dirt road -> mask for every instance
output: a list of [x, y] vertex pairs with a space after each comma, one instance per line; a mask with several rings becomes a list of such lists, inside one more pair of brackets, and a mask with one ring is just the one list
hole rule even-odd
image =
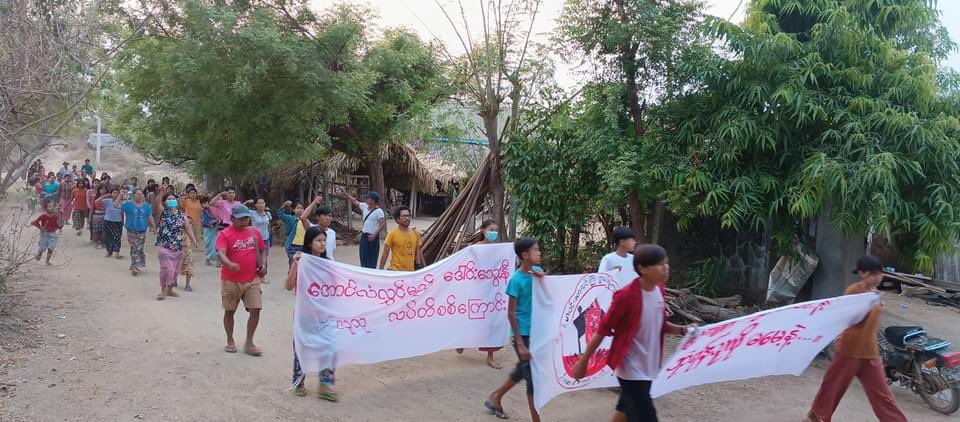
[[[264, 290], [265, 304], [257, 341], [265, 355], [259, 358], [238, 354], [224, 354], [217, 270], [198, 263], [195, 291], [161, 302], [154, 300], [158, 289], [156, 254], [148, 239], [148, 269], [136, 278], [125, 271], [129, 262], [107, 259], [85, 239], [65, 230], [53, 268], [33, 264], [28, 277], [13, 287], [19, 296], [11, 315], [0, 314], [0, 318], [39, 320], [38, 338], [0, 338], [0, 364], [0, 406], [0, 421], [254, 421], [277, 420], [370, 421], [495, 421], [481, 407], [486, 394], [501, 383], [515, 359], [507, 350], [497, 354], [507, 367], [497, 371], [484, 366], [484, 354], [471, 350], [460, 356], [451, 351], [375, 365], [344, 367], [336, 372], [342, 401], [334, 405], [312, 397], [298, 398], [288, 391], [292, 362], [292, 295], [283, 289], [280, 271], [274, 271]], [[799, 377], [780, 377], [710, 385], [674, 393], [656, 401], [662, 421], [801, 421], [824, 373], [820, 361]], [[922, 323], [932, 332], [953, 341], [960, 340], [958, 313], [897, 297], [887, 297], [885, 321]], [[617, 397], [608, 391], [590, 391], [559, 396], [542, 412], [544, 421], [606, 421]], [[875, 421], [861, 387], [855, 382], [833, 420], [847, 422]], [[957, 420], [932, 413], [917, 395], [895, 387], [896, 398], [911, 421]], [[504, 405], [513, 420], [529, 420], [522, 388], [516, 388], [505, 398]], [[356, 263], [356, 248], [343, 247], [336, 252], [339, 260]], [[272, 269], [287, 268], [278, 247], [271, 254]], [[237, 332], [242, 334], [247, 314], [238, 311]], [[24, 348], [9, 346], [16, 341], [35, 345]]]

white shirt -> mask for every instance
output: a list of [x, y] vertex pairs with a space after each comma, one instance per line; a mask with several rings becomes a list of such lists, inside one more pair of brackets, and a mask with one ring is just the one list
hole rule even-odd
[[380, 225], [379, 220], [384, 219], [384, 212], [382, 208], [378, 208], [372, 211], [369, 210], [369, 205], [362, 202], [358, 205], [362, 212], [362, 219], [363, 223], [362, 228], [362, 233], [372, 234], [377, 232]]
[[661, 333], [664, 320], [665, 303], [658, 287], [649, 292], [643, 289], [643, 306], [640, 326], [623, 361], [616, 370], [616, 375], [624, 380], [645, 381], [652, 381], [659, 373], [661, 361]]
[[335, 261], [334, 254], [336, 247], [336, 232], [332, 228], [328, 228], [326, 231], [327, 240], [326, 238], [326, 254], [328, 259]]
[[605, 255], [601, 260], [599, 266], [599, 272], [603, 272], [611, 274], [618, 280], [620, 288], [626, 287], [639, 276], [634, 269], [633, 259], [635, 257], [629, 253], [624, 257], [620, 256], [615, 252]]

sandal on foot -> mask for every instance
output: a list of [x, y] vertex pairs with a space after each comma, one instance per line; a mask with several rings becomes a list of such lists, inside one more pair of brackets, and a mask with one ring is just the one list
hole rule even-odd
[[189, 286], [189, 285], [184, 288], [184, 291], [189, 292], [193, 292], [193, 290], [192, 286]]
[[236, 346], [227, 345], [224, 347], [224, 351], [227, 353], [236, 353], [237, 351], [237, 350]]
[[248, 355], [258, 357], [262, 355], [262, 351], [258, 348], [254, 347], [255, 348], [246, 348], [244, 349], [244, 353]]
[[498, 362], [489, 360], [486, 362], [488, 366], [494, 369], [498, 369], [498, 370], [503, 368], [503, 365]]
[[158, 296], [157, 294], [156, 300], [161, 301], [165, 300], [165, 295], [163, 294], [159, 294]]
[[495, 416], [500, 419], [510, 419], [503, 410], [502, 406], [494, 406], [488, 399], [484, 403], [484, 407]]
[[319, 394], [319, 398], [326, 401], [333, 402], [335, 403], [339, 401], [338, 395], [337, 393], [332, 391], [328, 391], [328, 392], [321, 393]]
[[303, 387], [295, 387], [294, 392], [295, 396], [300, 397], [305, 397], [307, 394], [307, 390]]
[[174, 297], [179, 297], [179, 296], [176, 292], [172, 291], [170, 291], [167, 295], [167, 296]]

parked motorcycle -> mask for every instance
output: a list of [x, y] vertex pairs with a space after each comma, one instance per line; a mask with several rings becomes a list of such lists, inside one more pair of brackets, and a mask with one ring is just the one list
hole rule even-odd
[[[891, 326], [879, 329], [877, 335], [879, 347], [884, 364], [888, 384], [896, 383], [920, 395], [930, 408], [944, 414], [954, 414], [960, 407], [960, 352], [948, 353], [950, 342], [928, 336], [922, 327], [914, 326]], [[835, 341], [822, 351], [827, 360], [832, 360], [835, 353]]]
[[888, 383], [896, 382], [918, 394], [933, 410], [945, 414], [955, 413], [960, 407], [960, 352], [948, 353], [950, 342], [929, 336], [921, 326], [891, 326], [878, 330], [878, 342], [885, 367]]

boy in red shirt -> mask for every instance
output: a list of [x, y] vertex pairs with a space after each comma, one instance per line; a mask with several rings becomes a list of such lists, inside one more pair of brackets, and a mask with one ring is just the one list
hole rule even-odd
[[46, 212], [34, 220], [31, 224], [41, 230], [38, 243], [39, 249], [35, 259], [39, 262], [45, 250], [47, 252], [46, 265], [51, 265], [51, 259], [57, 243], [57, 232], [61, 229], [63, 225], [58, 212], [56, 203], [50, 200], [46, 205]]
[[638, 246], [634, 253], [634, 269], [640, 275], [632, 283], [616, 292], [608, 311], [604, 316], [596, 335], [592, 338], [573, 370], [574, 378], [584, 378], [588, 362], [606, 336], [614, 336], [607, 364], [615, 371], [622, 390], [615, 410], [625, 414], [628, 422], [657, 422], [656, 411], [649, 393], [652, 381], [659, 372], [663, 353], [663, 339], [665, 334], [683, 335], [689, 326], [679, 326], [666, 321], [666, 305], [663, 294], [664, 284], [669, 275], [669, 265], [666, 251], [658, 245], [644, 244]]
[[250, 227], [252, 218], [249, 208], [241, 204], [230, 209], [232, 224], [218, 233], [216, 240], [216, 249], [221, 265], [221, 289], [222, 305], [225, 311], [223, 321], [227, 338], [226, 353], [233, 353], [237, 351], [233, 336], [234, 316], [241, 300], [250, 314], [247, 325], [247, 335], [243, 353], [253, 356], [259, 356], [263, 353], [253, 342], [254, 334], [258, 324], [262, 303], [261, 283], [258, 277], [266, 276], [266, 269], [264, 264], [266, 245], [258, 230]]

